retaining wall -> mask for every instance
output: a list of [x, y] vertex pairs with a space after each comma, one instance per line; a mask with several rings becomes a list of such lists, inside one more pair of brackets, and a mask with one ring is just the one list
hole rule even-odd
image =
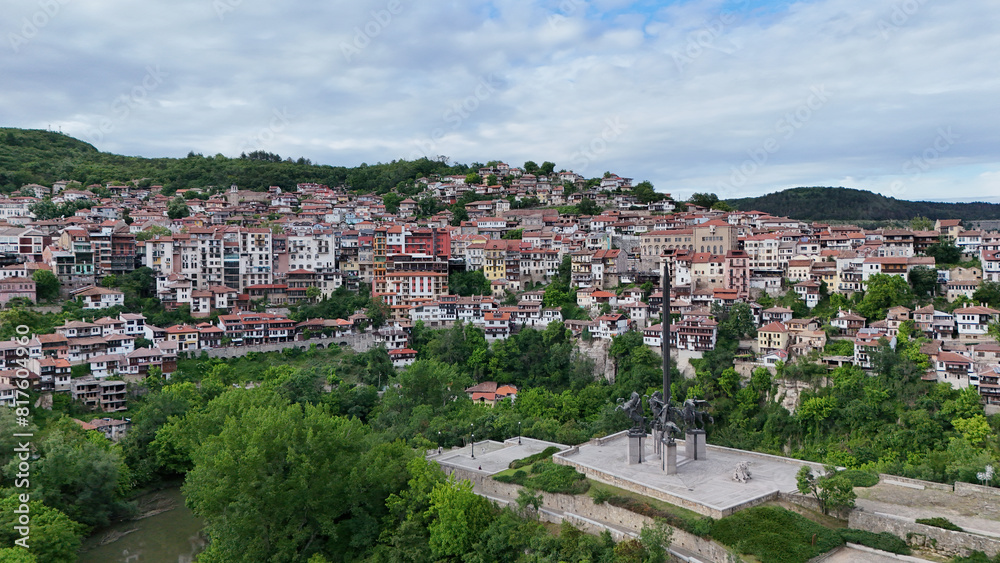
[[886, 474], [879, 474], [880, 481], [890, 484], [898, 484], [909, 485], [926, 489], [949, 491], [949, 492], [954, 490], [952, 485], [927, 481]]
[[856, 509], [851, 513], [848, 523], [849, 527], [874, 532], [888, 532], [904, 539], [912, 546], [933, 551], [946, 556], [966, 556], [972, 551], [981, 551], [993, 558], [1000, 550], [1000, 540], [963, 532], [958, 532], [921, 524], [898, 517]]
[[[637, 534], [644, 525], [654, 524], [654, 519], [608, 504], [595, 504], [589, 495], [572, 495], [548, 493], [542, 492], [543, 507], [564, 513], [564, 518], [582, 530], [593, 533], [599, 533], [608, 528], [616, 539], [625, 539], [620, 529], [625, 529]], [[673, 528], [672, 545], [690, 552], [709, 561], [723, 563], [729, 562], [729, 552], [723, 545], [702, 538], [680, 529]], [[445, 472], [458, 478], [470, 480], [484, 496], [500, 499], [511, 499], [517, 497], [521, 486], [496, 481], [486, 474], [454, 467], [442, 467]]]
[[308, 340], [294, 341], [245, 346], [231, 346], [195, 351], [192, 357], [198, 357], [203, 351], [211, 358], [234, 358], [244, 356], [251, 352], [267, 353], [272, 352], [278, 352], [290, 348], [296, 348], [307, 350], [314, 344], [322, 348], [328, 348], [332, 346], [338, 346], [340, 342], [347, 342], [347, 346], [358, 352], [364, 352], [375, 346], [374, 334], [354, 334], [335, 337], [314, 338]]
[[978, 496], [987, 495], [1000, 497], [1000, 488], [991, 487], [968, 483], [962, 482], [956, 482], [954, 485], [954, 491], [956, 495], [963, 496]]

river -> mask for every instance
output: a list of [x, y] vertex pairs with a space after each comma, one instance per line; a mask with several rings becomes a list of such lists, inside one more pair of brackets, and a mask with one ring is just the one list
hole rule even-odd
[[189, 563], [205, 548], [205, 540], [201, 532], [205, 524], [186, 507], [179, 487], [173, 487], [143, 495], [137, 498], [141, 513], [150, 515], [139, 519], [115, 524], [98, 532], [84, 540], [77, 563]]

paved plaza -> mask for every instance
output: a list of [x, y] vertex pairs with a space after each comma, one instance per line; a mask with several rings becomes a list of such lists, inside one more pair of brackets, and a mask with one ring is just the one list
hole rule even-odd
[[[678, 441], [677, 474], [668, 475], [662, 470], [659, 456], [654, 453], [652, 437], [645, 440], [645, 463], [633, 465], [627, 463], [627, 437], [625, 432], [583, 444], [556, 456], [594, 479], [668, 501], [707, 515], [718, 517], [775, 497], [780, 492], [797, 492], [796, 474], [803, 465], [810, 465], [816, 471], [823, 471], [821, 465], [792, 459], [708, 445], [706, 459], [694, 461], [686, 458], [684, 441]], [[733, 478], [738, 463], [750, 461], [751, 479], [743, 484]]]
[[491, 475], [507, 469], [512, 461], [530, 456], [543, 451], [550, 446], [555, 446], [564, 451], [568, 446], [545, 441], [522, 437], [518, 445], [519, 438], [511, 438], [504, 442], [486, 441], [476, 441], [475, 446], [474, 459], [472, 447], [468, 446], [443, 451], [440, 455], [433, 455], [429, 458], [442, 464]]

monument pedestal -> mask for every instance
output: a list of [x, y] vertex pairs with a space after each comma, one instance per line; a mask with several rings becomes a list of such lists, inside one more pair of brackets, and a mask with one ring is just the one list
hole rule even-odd
[[667, 443], [661, 443], [661, 462], [662, 470], [668, 475], [672, 475], [677, 474], [677, 444], [674, 442], [669, 442]]
[[641, 464], [644, 460], [644, 441], [647, 435], [643, 434], [634, 434], [630, 432], [628, 435], [628, 464], [631, 465]]
[[696, 429], [686, 431], [685, 444], [685, 448], [687, 457], [692, 460], [703, 460], [707, 458], [706, 433], [704, 430]]

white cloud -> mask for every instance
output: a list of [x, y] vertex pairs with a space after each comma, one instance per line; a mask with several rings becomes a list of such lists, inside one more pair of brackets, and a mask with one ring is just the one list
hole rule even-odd
[[[0, 121], [7, 126], [61, 128], [110, 152], [178, 157], [190, 151], [236, 155], [250, 144], [287, 156], [304, 156], [316, 162], [351, 165], [433, 153], [468, 162], [500, 158], [513, 162], [553, 160], [559, 168], [586, 167], [590, 175], [613, 169], [677, 194], [728, 189], [741, 195], [830, 182], [882, 191], [905, 182], [907, 198], [992, 196], [1000, 163], [1000, 116], [993, 110], [1000, 90], [991, 54], [1000, 51], [999, 14], [990, 0], [953, 3], [892, 0], [820, 0], [753, 8], [746, 2], [690, 1], [645, 8], [645, 3], [517, 0], [429, 4], [408, 0], [321, 4], [300, 0], [279, 4], [248, 0], [131, 1], [111, 0], [96, 4], [66, 3], [28, 38], [21, 27], [36, 14], [37, 6], [20, 4], [0, 30], [9, 50], [0, 60]], [[916, 177], [904, 165], [929, 149], [943, 127], [958, 137]], [[166, 75], [152, 89], [143, 86], [151, 67]], [[823, 86], [829, 98], [809, 108], [810, 93]], [[607, 141], [606, 120], [618, 120], [625, 128]], [[753, 159], [771, 138], [778, 144], [765, 161]], [[288, 120], [272, 127], [274, 112], [287, 110]]]

